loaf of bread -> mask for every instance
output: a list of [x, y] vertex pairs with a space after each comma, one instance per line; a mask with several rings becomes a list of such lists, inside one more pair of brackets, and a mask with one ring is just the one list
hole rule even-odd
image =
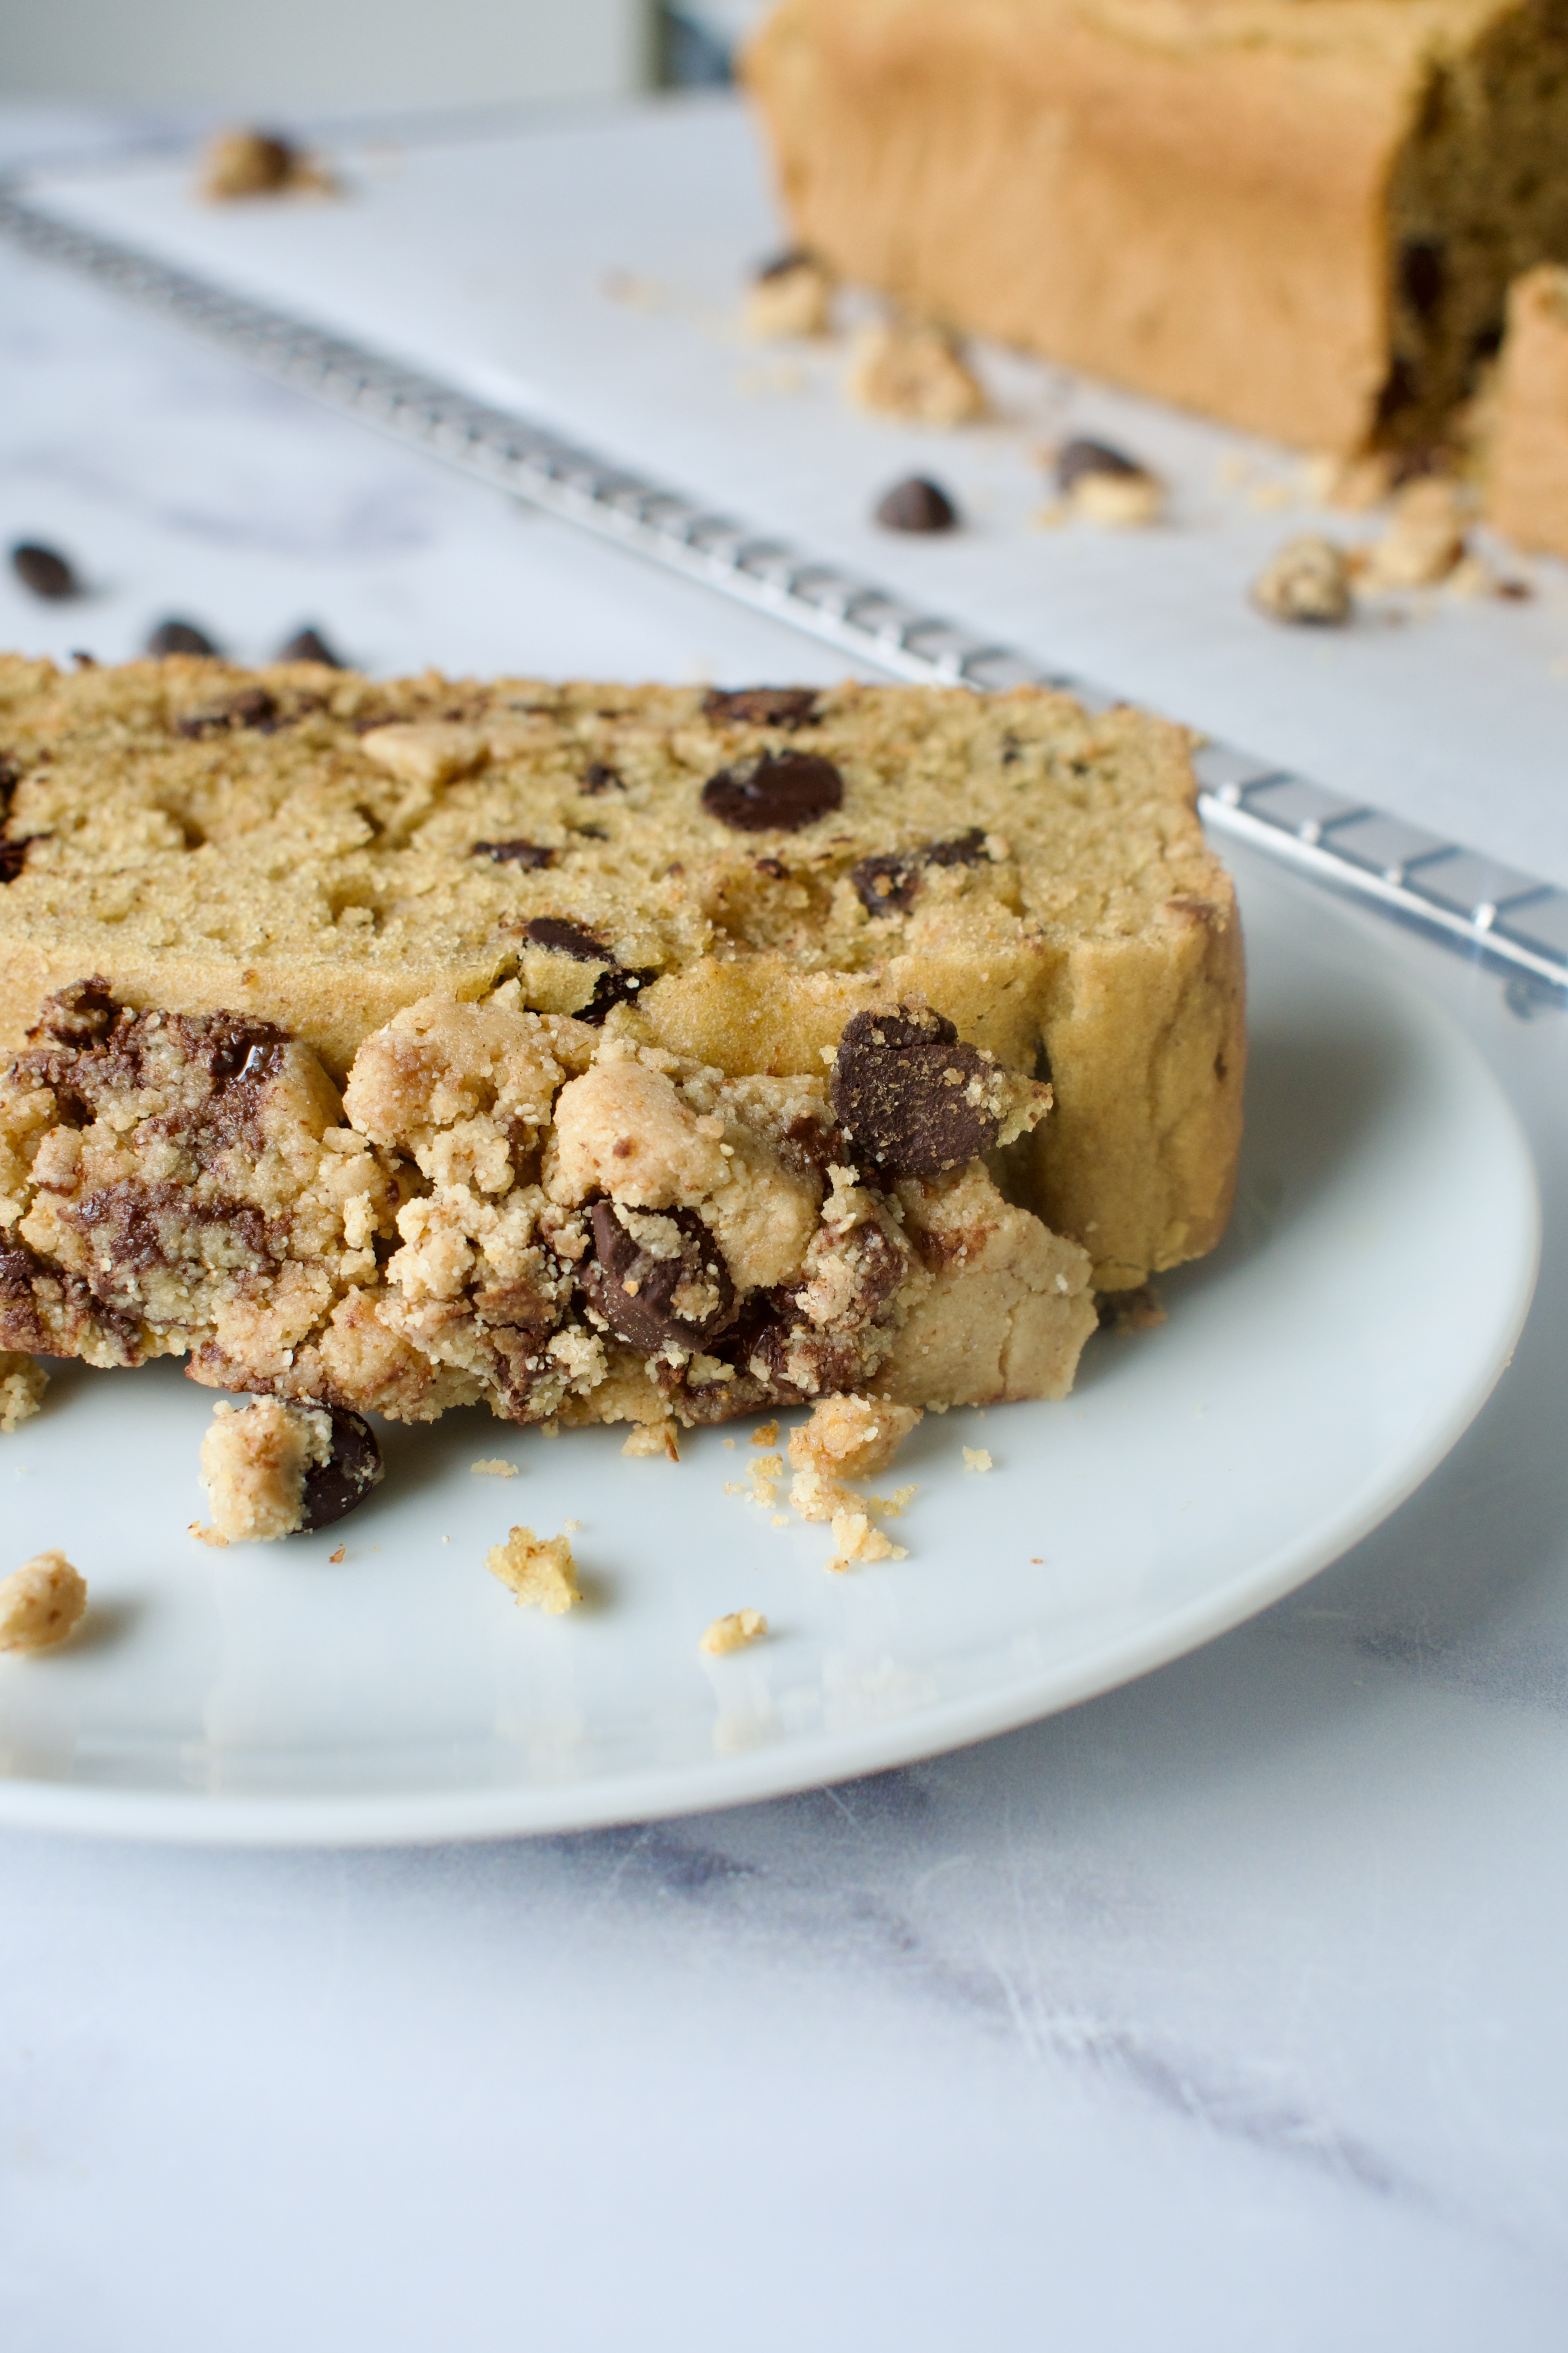
[[795, 239], [846, 277], [886, 292], [914, 315], [994, 336], [1245, 427], [1325, 451], [1439, 442], [1500, 339], [1510, 280], [1542, 261], [1568, 257], [1568, 8], [1562, 0], [784, 0], [751, 46], [744, 72], [767, 129]]
[[1568, 556], [1568, 269], [1544, 265], [1520, 280], [1510, 293], [1507, 332], [1495, 390], [1487, 405], [1487, 520], [1522, 547]]

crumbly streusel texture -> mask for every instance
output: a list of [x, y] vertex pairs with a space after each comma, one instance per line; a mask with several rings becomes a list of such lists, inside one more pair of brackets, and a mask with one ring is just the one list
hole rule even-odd
[[39, 1411], [47, 1385], [47, 1374], [29, 1356], [0, 1349], [0, 1431], [10, 1431]]
[[85, 1613], [89, 1596], [86, 1580], [59, 1549], [50, 1549], [37, 1555], [0, 1582], [0, 1651], [30, 1654], [52, 1650], [69, 1639]]
[[[1118, 1288], [1212, 1247], [1228, 1210], [1239, 1134], [1244, 1046], [1240, 937], [1229, 881], [1202, 841], [1184, 736], [1126, 709], [1090, 718], [1065, 696], [868, 687], [740, 692], [422, 678], [385, 683], [300, 663], [256, 673], [191, 657], [61, 676], [47, 662], [0, 662], [0, 1052], [24, 1049], [46, 997], [92, 975], [133, 1012], [251, 1027], [310, 1050], [337, 1088], [370, 1035], [420, 998], [476, 1002], [514, 978], [521, 1009], [565, 1018], [719, 1071], [728, 1082], [821, 1079], [852, 1016], [921, 998], [1015, 1076], [1050, 1075], [1055, 1109], [1009, 1156], [1006, 1192], [1091, 1251], [1099, 1287]], [[379, 1248], [393, 1204], [373, 1155], [334, 1172], [324, 1126], [313, 1176], [270, 1166], [266, 1182], [362, 1198], [348, 1250]]]

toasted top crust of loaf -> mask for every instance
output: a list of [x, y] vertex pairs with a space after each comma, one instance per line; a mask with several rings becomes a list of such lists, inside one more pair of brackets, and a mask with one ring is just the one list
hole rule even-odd
[[[47, 986], [90, 972], [107, 975], [123, 997], [183, 1011], [264, 1009], [311, 1041], [341, 1074], [361, 1037], [436, 986], [470, 997], [517, 972], [531, 1004], [580, 1014], [599, 996], [627, 1001], [707, 960], [776, 959], [796, 974], [879, 975], [897, 957], [998, 954], [1157, 933], [1173, 901], [1212, 898], [1224, 881], [1198, 831], [1185, 740], [1177, 728], [1123, 710], [1091, 719], [1065, 696], [1029, 691], [987, 701], [966, 691], [847, 686], [780, 702], [681, 688], [370, 679], [295, 664], [256, 672], [191, 657], [60, 675], [48, 663], [0, 659], [0, 753], [12, 775], [6, 842], [28, 844], [0, 897], [0, 1045], [18, 1046]], [[703, 786], [761, 760], [824, 762], [842, 780], [839, 804], [799, 823], [770, 824], [767, 798], [729, 821], [704, 807]], [[590, 935], [561, 945], [541, 921]]]

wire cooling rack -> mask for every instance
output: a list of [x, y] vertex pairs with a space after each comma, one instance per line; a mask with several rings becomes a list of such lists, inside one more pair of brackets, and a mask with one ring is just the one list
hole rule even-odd
[[[0, 233], [37, 259], [59, 265], [195, 332], [260, 371], [606, 540], [775, 617], [896, 678], [994, 691], [1028, 683], [1066, 690], [1093, 711], [1124, 700], [1106, 688], [919, 609], [893, 593], [570, 441], [523, 417], [477, 401], [440, 380], [52, 215], [13, 188], [0, 187]], [[1236, 747], [1209, 738], [1195, 754], [1202, 816], [1213, 828], [1281, 859], [1331, 887], [1435, 933], [1512, 977], [1530, 1000], [1568, 991], [1568, 892]]]

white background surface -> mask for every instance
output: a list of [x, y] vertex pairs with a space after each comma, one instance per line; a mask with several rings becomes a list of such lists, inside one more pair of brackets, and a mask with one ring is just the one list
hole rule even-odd
[[[1046, 1725], [874, 1782], [662, 1830], [384, 1855], [229, 1857], [0, 1838], [0, 2335], [34, 2353], [509, 2347], [1030, 2348], [1554, 2353], [1568, 2332], [1568, 2045], [1561, 1986], [1568, 1925], [1568, 1484], [1563, 1442], [1568, 1020], [1507, 1012], [1496, 982], [1412, 941], [1394, 946], [1460, 1014], [1525, 1112], [1546, 1191], [1547, 1253], [1535, 1312], [1511, 1369], [1468, 1440], [1393, 1523], [1295, 1599], [1190, 1661]], [[373, 664], [510, 662], [524, 638], [542, 667], [824, 677], [832, 659], [386, 450], [48, 276], [0, 256], [0, 516], [73, 548], [102, 587], [90, 608], [0, 606], [5, 640], [129, 652], [150, 618], [183, 607], [258, 653], [310, 614]], [[1385, 714], [1489, 848], [1489, 801], [1459, 741], [1447, 767], [1400, 683]], [[1343, 717], [1330, 694], [1286, 709], [1302, 757], [1331, 782]]]

